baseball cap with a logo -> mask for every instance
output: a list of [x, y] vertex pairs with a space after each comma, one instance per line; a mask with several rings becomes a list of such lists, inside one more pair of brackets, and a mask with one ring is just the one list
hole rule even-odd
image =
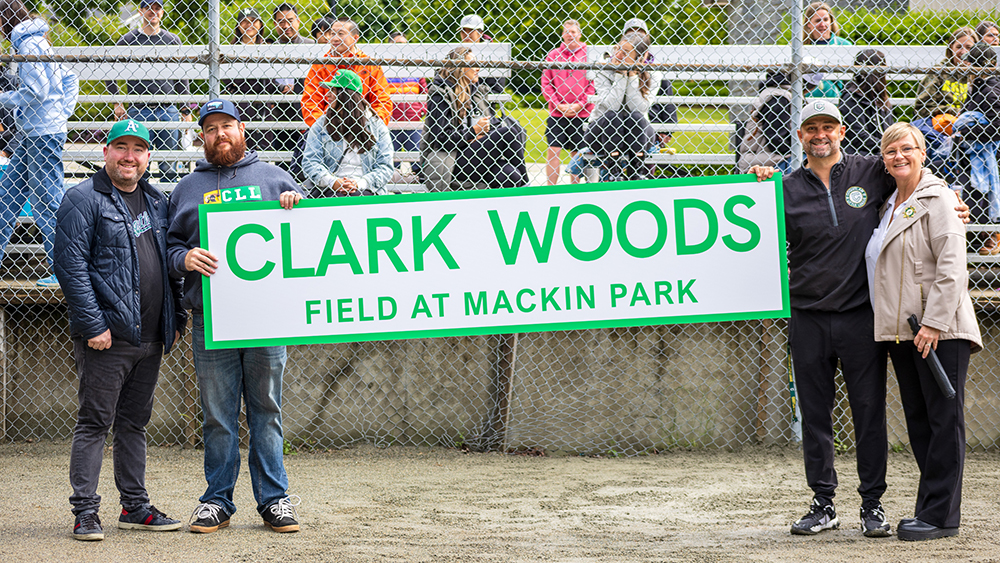
[[818, 116], [825, 116], [833, 118], [839, 123], [843, 123], [842, 117], [836, 105], [824, 100], [810, 102], [802, 109], [800, 125], [805, 124], [808, 120]]
[[106, 145], [110, 146], [113, 141], [125, 136], [132, 136], [141, 140], [146, 144], [147, 148], [151, 146], [149, 132], [146, 126], [139, 122], [132, 119], [127, 119], [117, 122], [112, 126], [107, 137]]
[[463, 17], [460, 23], [460, 27], [464, 29], [470, 29], [484, 31], [485, 27], [483, 19], [479, 16], [474, 14], [470, 14]]
[[216, 113], [222, 113], [230, 116], [238, 121], [242, 121], [238, 110], [232, 101], [221, 99], [214, 99], [207, 102], [200, 108], [198, 125], [202, 126], [207, 116]]

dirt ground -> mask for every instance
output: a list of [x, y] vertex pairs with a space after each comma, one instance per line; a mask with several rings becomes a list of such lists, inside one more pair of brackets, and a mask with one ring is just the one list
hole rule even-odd
[[[741, 452], [673, 452], [640, 458], [529, 457], [499, 454], [470, 454], [448, 449], [359, 447], [326, 453], [302, 453], [285, 457], [292, 492], [301, 496], [301, 533], [280, 535], [266, 529], [255, 512], [245, 460], [236, 494], [237, 511], [231, 528], [208, 535], [122, 531], [114, 527], [118, 511], [110, 454], [106, 455], [100, 490], [105, 502], [101, 515], [107, 533], [104, 542], [79, 542], [72, 540], [68, 481], [69, 443], [0, 444], [0, 561], [325, 561], [348, 562], [393, 561], [491, 562], [496, 561], [612, 562], [821, 561], [1000, 561], [997, 516], [1000, 485], [1000, 455], [970, 454], [966, 468], [961, 536], [921, 543], [863, 538], [858, 527], [857, 482], [852, 455], [837, 457], [841, 483], [838, 505], [842, 528], [812, 537], [791, 536], [787, 528], [807, 507], [810, 496], [805, 486], [800, 452], [792, 448], [749, 449]], [[147, 481], [155, 505], [172, 516], [186, 521], [203, 489], [202, 451], [176, 448], [150, 448]], [[918, 473], [910, 454], [890, 454], [885, 507], [892, 523], [911, 515]]]

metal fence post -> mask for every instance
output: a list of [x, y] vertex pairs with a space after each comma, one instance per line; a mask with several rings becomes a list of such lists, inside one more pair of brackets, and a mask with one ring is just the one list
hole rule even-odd
[[[802, 67], [803, 59], [803, 9], [802, 0], [790, 0], [791, 34], [792, 77], [791, 122], [794, 128], [798, 129], [804, 97], [803, 92]], [[802, 147], [797, 135], [792, 135], [791, 154], [791, 169], [796, 169], [802, 165]]]
[[217, 98], [221, 97], [221, 75], [220, 62], [221, 56], [220, 43], [221, 32], [220, 17], [220, 0], [210, 0], [208, 12], [209, 16], [209, 36], [208, 40], [209, 70], [209, 94], [210, 98]]

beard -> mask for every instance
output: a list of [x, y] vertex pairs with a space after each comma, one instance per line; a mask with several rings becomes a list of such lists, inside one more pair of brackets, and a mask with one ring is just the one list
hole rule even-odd
[[816, 158], [824, 158], [832, 155], [839, 147], [839, 142], [831, 141], [827, 144], [814, 145], [810, 143], [803, 146], [804, 150], [808, 156]]
[[206, 145], [204, 148], [206, 161], [221, 167], [228, 167], [235, 164], [244, 158], [246, 151], [245, 137], [241, 136], [237, 139], [232, 139], [228, 148], [220, 148], [218, 141], [211, 146]]

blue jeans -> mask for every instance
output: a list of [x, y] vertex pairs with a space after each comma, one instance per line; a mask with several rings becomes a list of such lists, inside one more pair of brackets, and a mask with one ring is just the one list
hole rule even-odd
[[[165, 122], [180, 122], [180, 113], [174, 105], [162, 106], [138, 106], [134, 105], [129, 107], [128, 114], [130, 118], [142, 122], [160, 121]], [[169, 150], [173, 151], [180, 150], [180, 130], [156, 129], [150, 128], [150, 138], [153, 150]], [[159, 161], [158, 166], [161, 182], [168, 183], [176, 183], [179, 179], [179, 163]], [[147, 169], [146, 178], [150, 177]]]
[[42, 234], [44, 247], [50, 265], [52, 264], [55, 215], [62, 200], [64, 171], [62, 160], [63, 148], [67, 137], [65, 133], [32, 137], [22, 137], [0, 182], [0, 261], [13, 233], [14, 224], [26, 201], [30, 200], [35, 221]]
[[192, 319], [193, 354], [203, 409], [204, 470], [208, 486], [199, 500], [219, 505], [230, 515], [236, 512], [233, 495], [240, 467], [238, 420], [242, 398], [245, 403], [250, 436], [248, 461], [253, 492], [259, 514], [269, 505], [286, 496], [288, 482], [283, 463], [283, 437], [280, 412], [282, 375], [287, 358], [284, 346], [217, 350], [205, 350], [204, 316], [196, 311]]

